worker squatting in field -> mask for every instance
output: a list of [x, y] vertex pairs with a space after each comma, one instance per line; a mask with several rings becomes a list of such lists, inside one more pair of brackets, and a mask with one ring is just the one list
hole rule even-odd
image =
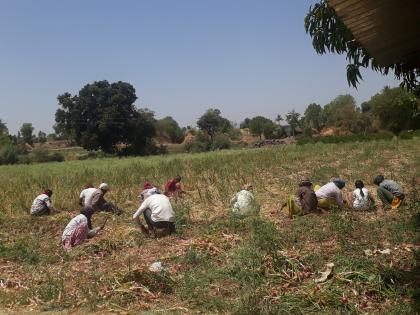
[[[322, 186], [317, 185], [313, 188], [312, 182], [307, 178], [300, 180], [298, 191], [289, 196], [286, 203], [284, 203], [281, 209], [283, 213], [290, 217], [297, 215], [304, 215], [312, 213], [323, 213], [333, 207], [343, 208], [347, 207], [358, 210], [372, 210], [374, 203], [372, 196], [364, 186], [363, 181], [357, 180], [353, 191], [343, 195], [342, 191], [346, 184], [343, 179], [338, 178]], [[148, 182], [144, 183], [143, 189], [139, 196], [142, 202], [140, 206], [132, 217], [145, 235], [151, 237], [159, 237], [175, 233], [175, 214], [170, 199], [176, 200], [186, 193], [180, 186], [181, 177], [177, 176], [164, 184], [165, 193], [161, 194], [158, 188]], [[104, 224], [100, 227], [92, 228], [91, 218], [94, 213], [100, 211], [112, 212], [119, 215], [123, 211], [113, 204], [105, 200], [104, 196], [109, 190], [108, 184], [102, 182], [97, 189], [89, 183], [80, 193], [79, 202], [83, 207], [78, 215], [69, 222], [62, 235], [62, 244], [65, 249], [69, 249], [84, 242], [88, 238], [92, 237], [104, 228]], [[385, 179], [382, 175], [377, 175], [373, 182], [378, 186], [377, 195], [382, 204], [384, 209], [397, 208], [401, 205], [405, 197], [404, 192], [399, 184], [392, 180]], [[237, 217], [242, 217], [254, 214], [258, 214], [260, 207], [255, 198], [252, 185], [248, 184], [231, 199], [231, 207], [233, 215]], [[33, 201], [30, 211], [31, 215], [44, 215], [56, 211], [52, 205], [52, 190], [46, 189], [39, 195]], [[146, 228], [141, 222], [141, 214], [147, 224]]]
[[100, 227], [92, 228], [91, 218], [95, 211], [92, 207], [83, 207], [80, 212], [80, 214], [73, 218], [67, 225], [63, 232], [61, 240], [63, 248], [67, 250], [71, 249], [75, 246], [82, 244], [86, 239], [94, 236], [100, 231], [104, 228], [105, 223]]
[[[282, 212], [291, 217], [295, 215], [303, 215], [311, 213], [323, 213], [333, 207], [343, 208], [348, 207], [355, 210], [371, 210], [374, 205], [374, 201], [369, 191], [364, 187], [364, 183], [360, 180], [356, 180], [354, 190], [343, 196], [342, 190], [346, 184], [343, 179], [338, 178], [322, 186], [316, 185], [313, 191], [310, 179], [304, 179], [300, 182], [298, 192], [294, 195], [290, 195], [286, 203], [282, 205]], [[374, 183], [378, 185], [377, 194], [378, 198], [382, 201], [382, 205], [384, 209], [390, 208], [394, 209], [399, 207], [405, 196], [403, 190], [395, 181], [389, 180], [384, 180], [384, 176], [380, 175], [374, 178]]]

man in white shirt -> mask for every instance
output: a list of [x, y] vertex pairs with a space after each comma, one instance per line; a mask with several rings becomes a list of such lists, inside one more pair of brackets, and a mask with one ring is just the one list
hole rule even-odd
[[[141, 229], [144, 234], [153, 236], [157, 233], [162, 235], [174, 233], [175, 231], [175, 213], [168, 197], [162, 194], [153, 194], [144, 200], [138, 210], [134, 213], [133, 218], [140, 226]], [[147, 224], [149, 229], [145, 228], [141, 223], [139, 218], [142, 213]]]
[[44, 192], [36, 197], [33, 202], [30, 211], [31, 215], [40, 215], [49, 214], [53, 211], [55, 211], [55, 210], [52, 206], [51, 197], [53, 193], [50, 189], [46, 189]]
[[334, 205], [339, 207], [343, 209], [345, 201], [343, 199], [341, 190], [345, 187], [345, 181], [339, 178], [337, 178], [331, 182], [319, 188], [315, 186], [315, 193], [318, 200], [318, 208], [328, 209]]
[[85, 206], [86, 204], [86, 200], [90, 199], [91, 198], [93, 193], [95, 192], [96, 188], [94, 188], [92, 184], [87, 184], [80, 194], [79, 201], [80, 206]]
[[96, 211], [100, 211], [111, 212], [117, 215], [121, 215], [124, 211], [117, 206], [112, 203], [107, 201], [104, 197], [107, 192], [109, 191], [109, 187], [107, 183], [101, 183], [97, 189], [96, 189], [84, 199], [84, 206], [87, 207], [91, 207]]

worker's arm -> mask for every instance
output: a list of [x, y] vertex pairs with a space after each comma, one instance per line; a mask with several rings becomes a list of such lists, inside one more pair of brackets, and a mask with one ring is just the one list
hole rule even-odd
[[230, 202], [231, 206], [237, 201], [237, 193], [231, 200]]
[[89, 229], [88, 231], [88, 235], [87, 233], [88, 238], [91, 238], [98, 234], [98, 233], [101, 229], [101, 227], [97, 227], [93, 229]]
[[84, 201], [85, 195], [84, 197], [85, 190], [84, 190], [80, 193], [79, 198], [79, 205], [82, 206], [84, 205]]
[[52, 212], [58, 212], [52, 205], [51, 199], [49, 198], [47, 199], [45, 199], [45, 204], [51, 213]]
[[336, 197], [336, 201], [340, 208], [344, 206], [344, 203], [341, 190], [338, 193], [337, 191]]
[[146, 200], [144, 200], [140, 207], [138, 209], [133, 215], [133, 219], [135, 220], [149, 207], [149, 203], [147, 198]]

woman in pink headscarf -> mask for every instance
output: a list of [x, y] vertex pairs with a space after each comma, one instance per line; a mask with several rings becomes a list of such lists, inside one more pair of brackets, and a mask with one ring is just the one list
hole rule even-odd
[[139, 197], [143, 198], [141, 199], [143, 200], [147, 199], [149, 197], [154, 194], [160, 193], [157, 188], [153, 185], [146, 181], [144, 184], [143, 189], [144, 190], [140, 193]]

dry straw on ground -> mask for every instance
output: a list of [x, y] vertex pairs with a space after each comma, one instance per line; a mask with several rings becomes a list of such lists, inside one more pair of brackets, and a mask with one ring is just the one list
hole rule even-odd
[[[106, 312], [127, 314], [147, 311], [151, 314], [220, 313], [252, 314], [352, 313], [411, 312], [415, 306], [415, 286], [420, 278], [415, 268], [416, 232], [418, 224], [419, 203], [415, 180], [420, 177], [419, 139], [405, 141], [334, 144], [319, 144], [159, 157], [112, 159], [0, 167], [0, 202], [1, 206], [0, 231], [0, 309], [17, 313], [30, 310], [77, 313], [94, 312], [101, 314]], [[397, 211], [354, 212], [333, 210], [328, 215], [299, 217], [292, 220], [279, 216], [278, 207], [294, 191], [300, 178], [309, 176], [314, 183], [324, 183], [337, 176], [345, 178], [351, 188], [356, 179], [364, 180], [369, 190], [375, 192], [370, 180], [379, 173], [400, 182], [407, 192], [407, 203]], [[157, 240], [145, 239], [132, 222], [131, 214], [138, 205], [137, 196], [145, 179], [159, 185], [178, 173], [182, 174], [184, 187], [191, 193], [174, 204], [177, 214], [178, 234]], [[59, 241], [62, 230], [78, 209], [77, 202], [78, 195], [85, 182], [99, 183], [106, 180], [112, 187], [108, 197], [127, 211], [120, 217], [111, 217], [101, 235], [67, 253], [60, 248]], [[252, 183], [258, 200], [262, 205], [260, 217], [240, 220], [230, 217], [229, 200], [244, 183]], [[45, 186], [54, 189], [53, 202], [61, 213], [48, 217], [32, 218], [27, 214], [32, 200]], [[321, 283], [314, 282], [329, 262], [335, 263], [331, 275]], [[148, 268], [154, 261], [162, 261], [164, 273], [149, 273]], [[367, 249], [390, 249], [390, 254], [364, 255]], [[94, 226], [104, 221], [104, 213], [93, 218]]]

